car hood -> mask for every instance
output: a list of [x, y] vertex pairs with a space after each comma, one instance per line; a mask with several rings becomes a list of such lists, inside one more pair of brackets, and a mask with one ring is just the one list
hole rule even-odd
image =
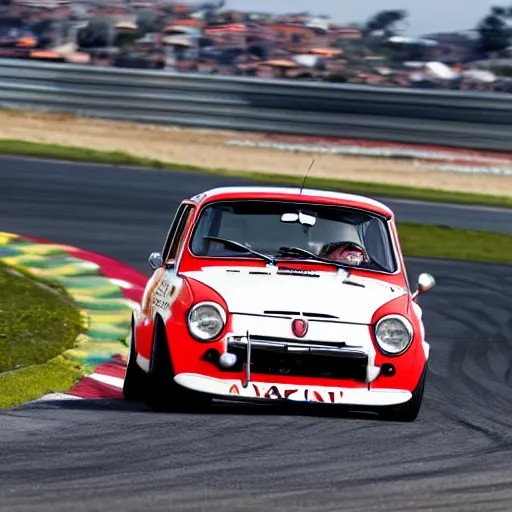
[[375, 279], [350, 276], [351, 282], [356, 284], [342, 283], [347, 276], [346, 271], [333, 272], [287, 273], [278, 272], [276, 268], [250, 268], [209, 267], [198, 271], [186, 272], [182, 274], [186, 278], [198, 281], [215, 290], [226, 302], [229, 312], [233, 314], [237, 313], [259, 315], [271, 314], [271, 312], [310, 314], [329, 315], [343, 322], [370, 324], [372, 317], [376, 310], [386, 303], [407, 293], [405, 289]]

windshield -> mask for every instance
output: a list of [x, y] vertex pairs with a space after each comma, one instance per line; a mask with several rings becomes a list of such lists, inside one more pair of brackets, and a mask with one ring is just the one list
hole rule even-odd
[[[375, 215], [359, 210], [329, 205], [323, 205], [285, 201], [253, 200], [217, 202], [207, 206], [201, 212], [190, 243], [190, 250], [196, 256], [240, 258], [255, 257], [228, 245], [203, 237], [217, 237], [243, 244], [251, 249], [270, 256], [277, 256], [279, 260], [286, 258], [296, 259], [310, 259], [307, 254], [283, 249], [298, 248], [322, 257], [330, 257], [329, 251], [343, 242], [350, 242], [357, 245], [356, 250], [361, 250], [365, 255], [365, 261], [347, 265], [391, 273], [396, 271], [397, 267], [386, 221]], [[312, 225], [301, 224], [298, 220], [298, 211], [314, 220]]]

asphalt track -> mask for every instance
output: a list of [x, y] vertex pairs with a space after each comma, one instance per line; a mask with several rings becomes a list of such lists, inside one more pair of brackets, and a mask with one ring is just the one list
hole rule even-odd
[[[422, 271], [433, 272], [439, 285], [421, 299], [432, 353], [424, 404], [418, 420], [412, 424], [386, 423], [369, 416], [343, 415], [331, 408], [293, 408], [218, 404], [211, 415], [160, 415], [117, 401], [40, 402], [0, 413], [0, 511], [218, 511], [348, 511], [417, 510], [478, 511], [512, 510], [512, 267], [411, 259], [407, 263], [412, 280]], [[106, 167], [68, 166], [6, 158], [0, 161], [0, 229], [52, 239], [101, 252], [148, 272], [147, 253], [160, 247], [178, 199], [203, 189], [236, 181], [208, 176], [119, 170]], [[506, 212], [479, 212], [479, 223], [493, 225], [506, 222]], [[404, 203], [398, 219], [410, 221], [420, 210]], [[465, 209], [453, 209], [450, 221], [465, 223]], [[435, 208], [422, 206], [435, 216]]]

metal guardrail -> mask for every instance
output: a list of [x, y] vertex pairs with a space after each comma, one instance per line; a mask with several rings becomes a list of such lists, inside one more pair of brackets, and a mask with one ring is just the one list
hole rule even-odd
[[512, 98], [511, 94], [408, 89], [324, 83], [225, 77], [119, 68], [109, 68], [5, 59], [0, 61], [0, 107], [26, 107], [115, 119], [208, 128], [279, 133], [285, 134], [373, 139], [383, 141], [443, 145], [466, 148], [512, 151]]

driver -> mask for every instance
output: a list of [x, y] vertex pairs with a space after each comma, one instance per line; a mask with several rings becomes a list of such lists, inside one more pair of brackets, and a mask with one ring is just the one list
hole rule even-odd
[[368, 263], [369, 259], [364, 249], [359, 245], [352, 242], [335, 242], [327, 245], [324, 249], [321, 254], [322, 257], [327, 258], [340, 263], [344, 263], [355, 266], [360, 266]]

